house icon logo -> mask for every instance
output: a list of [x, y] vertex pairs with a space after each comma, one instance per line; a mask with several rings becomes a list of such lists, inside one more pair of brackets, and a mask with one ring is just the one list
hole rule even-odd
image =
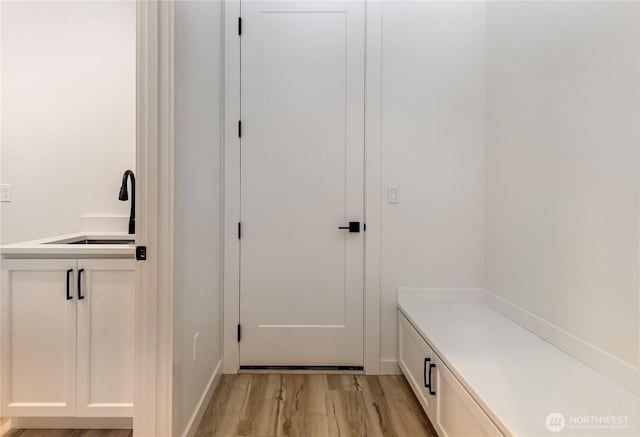
[[545, 423], [548, 430], [555, 433], [563, 430], [565, 426], [565, 420], [564, 416], [560, 413], [555, 412], [549, 414], [546, 418]]

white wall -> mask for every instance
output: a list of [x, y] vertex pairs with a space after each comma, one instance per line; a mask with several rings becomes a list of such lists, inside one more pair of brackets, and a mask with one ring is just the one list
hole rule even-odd
[[638, 33], [638, 4], [633, 2], [491, 2], [488, 7], [488, 88], [486, 257], [488, 289], [637, 368], [639, 362], [638, 337], [639, 196], [638, 187], [639, 106], [640, 84]]
[[[638, 131], [637, 40], [628, 37], [637, 33], [637, 13], [635, 4], [601, 3], [543, 3], [421, 2], [388, 1], [383, 3], [382, 58], [382, 147], [381, 278], [382, 292], [381, 323], [383, 371], [392, 369], [396, 354], [396, 290], [397, 286], [450, 287], [485, 287], [631, 363], [638, 362]], [[207, 46], [189, 43], [190, 50], [204, 62], [220, 54], [217, 27], [203, 25], [206, 7], [182, 7], [182, 22], [197, 23], [189, 33], [182, 29], [183, 51], [187, 46], [188, 35], [198, 34]], [[219, 139], [219, 125], [211, 122], [188, 137]], [[400, 185], [400, 205], [386, 205], [384, 186]], [[215, 100], [206, 86], [202, 95], [190, 97], [208, 111]], [[198, 70], [184, 65], [184, 78], [201, 81], [207, 70]], [[182, 332], [184, 357], [190, 356], [193, 327]], [[205, 84], [218, 84], [219, 70]], [[217, 179], [219, 167], [208, 177]]]
[[[174, 436], [182, 435], [189, 425], [216, 367], [222, 358], [222, 95], [222, 3], [218, 1], [198, 2], [182, 1], [175, 3], [175, 274], [174, 321], [173, 418]], [[193, 361], [193, 337], [199, 332], [199, 348], [197, 361]]]
[[[483, 247], [484, 218], [485, 58], [485, 5], [481, 2], [403, 2], [383, 3], [382, 59], [382, 184], [400, 186], [400, 205], [386, 205], [386, 194], [383, 189], [381, 228], [381, 352], [383, 360], [394, 361], [397, 355], [396, 326], [396, 287], [402, 286], [445, 287], [482, 287], [484, 282]], [[393, 368], [383, 365], [383, 371]]]
[[3, 1], [1, 29], [1, 96], [1, 182], [13, 184], [13, 203], [2, 203], [2, 243], [6, 243], [80, 231], [82, 215], [128, 215], [128, 204], [117, 200], [122, 173], [135, 165], [135, 2], [58, 1], [54, 2]]

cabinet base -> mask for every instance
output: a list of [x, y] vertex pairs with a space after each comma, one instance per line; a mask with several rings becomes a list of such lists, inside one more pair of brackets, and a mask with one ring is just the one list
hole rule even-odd
[[73, 417], [20, 417], [18, 418], [9, 418], [11, 429], [108, 429], [133, 429], [133, 418], [95, 418]]

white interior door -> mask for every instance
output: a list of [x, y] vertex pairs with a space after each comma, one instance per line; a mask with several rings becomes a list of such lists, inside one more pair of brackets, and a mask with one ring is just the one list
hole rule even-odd
[[364, 2], [332, 1], [243, 1], [241, 48], [241, 223], [240, 323], [241, 327], [240, 366], [363, 366], [363, 234], [337, 229], [351, 221], [363, 222], [364, 152]]

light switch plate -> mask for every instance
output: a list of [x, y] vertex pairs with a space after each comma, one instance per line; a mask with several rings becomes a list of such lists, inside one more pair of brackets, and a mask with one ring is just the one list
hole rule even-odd
[[390, 204], [399, 204], [399, 186], [397, 185], [389, 185], [391, 186], [387, 186], [387, 203]]
[[1, 184], [0, 187], [0, 202], [11, 202], [12, 198], [12, 186], [9, 184]]

